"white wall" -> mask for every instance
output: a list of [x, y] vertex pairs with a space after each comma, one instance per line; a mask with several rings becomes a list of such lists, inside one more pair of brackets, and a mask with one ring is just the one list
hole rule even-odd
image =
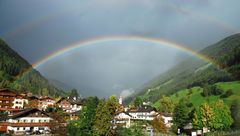
[[[16, 127], [8, 126], [7, 130], [8, 128], [8, 131], [14, 131], [14, 133], [16, 133], [28, 131], [30, 130], [30, 127]], [[42, 130], [48, 130], [50, 129], [46, 126], [35, 126], [34, 128], [33, 126], [33, 131], [37, 131], [41, 129]]]
[[[39, 123], [50, 122], [51, 118], [49, 117], [23, 117], [21, 118], [15, 119], [11, 119], [7, 120], [7, 122], [12, 123], [24, 123], [25, 120], [25, 123]], [[29, 130], [30, 130], [30, 127], [23, 127], [25, 126], [16, 127], [8, 126], [8, 131], [11, 130], [13, 130], [15, 133], [22, 132]], [[33, 131], [36, 131], [40, 129], [38, 128], [43, 128], [44, 130], [48, 130], [50, 129], [46, 126], [34, 126], [33, 129]]]
[[13, 102], [12, 101], [13, 105], [12, 108], [23, 108], [24, 107], [24, 103], [28, 104], [28, 100], [27, 99], [23, 99], [15, 98]]
[[31, 123], [32, 119], [33, 121], [33, 123], [39, 123], [39, 121], [42, 122], [50, 122], [51, 118], [49, 117], [21, 117], [23, 118], [14, 119], [10, 119], [6, 122], [14, 123], [18, 123], [19, 122], [23, 123], [25, 119], [25, 123]]
[[153, 114], [154, 116], [155, 112], [154, 113], [144, 112], [129, 112], [129, 114], [133, 117], [131, 119], [146, 120], [153, 120], [154, 119]]

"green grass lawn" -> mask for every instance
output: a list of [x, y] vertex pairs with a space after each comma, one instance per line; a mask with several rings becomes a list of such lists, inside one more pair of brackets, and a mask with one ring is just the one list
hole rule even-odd
[[[218, 99], [222, 99], [220, 97], [220, 95], [215, 96], [203, 97], [201, 94], [203, 90], [201, 87], [195, 87], [188, 89], [184, 89], [179, 91], [176, 93], [170, 96], [170, 97], [174, 103], [179, 103], [177, 102], [181, 99], [189, 99], [189, 100], [194, 106], [198, 106], [202, 103], [205, 102], [209, 102], [211, 103], [217, 101]], [[225, 92], [230, 89], [233, 91], [233, 95], [229, 96], [231, 97], [225, 98], [223, 99], [225, 103], [229, 105], [230, 106], [234, 100], [238, 100], [240, 103], [240, 81], [235, 81], [233, 82], [221, 82], [214, 84], [218, 87]], [[155, 107], [158, 108], [160, 105], [159, 101], [158, 101], [152, 105]]]

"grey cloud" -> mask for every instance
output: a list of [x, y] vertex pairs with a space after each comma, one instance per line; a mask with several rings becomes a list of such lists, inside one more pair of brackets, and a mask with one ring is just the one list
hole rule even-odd
[[[83, 40], [87, 40], [99, 37], [118, 36], [140, 36], [165, 39], [181, 44], [186, 47], [196, 50], [200, 50], [207, 46], [216, 42], [229, 35], [239, 32], [240, 28], [239, 8], [240, 0], [233, 0], [229, 1], [223, 0], [142, 0], [74, 0], [70, 1], [62, 0], [44, 0], [40, 1], [32, 0], [9, 0], [7, 1], [0, 1], [0, 14], [1, 18], [0, 27], [0, 37], [4, 39], [14, 49], [25, 58], [32, 63], [36, 62], [45, 56], [69, 45]], [[119, 94], [122, 90], [131, 88], [134, 89], [138, 87], [155, 76], [167, 70], [184, 58], [186, 57], [185, 53], [160, 47], [148, 46], [131, 45], [131, 43], [124, 43], [126, 46], [115, 47], [107, 46], [83, 48], [66, 56], [55, 59], [37, 69], [48, 78], [53, 78], [67, 83], [80, 90], [86, 95], [92, 95], [99, 91], [98, 96], [106, 96], [115, 93]]]

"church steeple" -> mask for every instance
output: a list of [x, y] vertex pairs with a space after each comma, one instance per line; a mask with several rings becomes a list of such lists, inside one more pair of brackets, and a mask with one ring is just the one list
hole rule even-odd
[[122, 97], [120, 95], [119, 100], [119, 104], [122, 105]]

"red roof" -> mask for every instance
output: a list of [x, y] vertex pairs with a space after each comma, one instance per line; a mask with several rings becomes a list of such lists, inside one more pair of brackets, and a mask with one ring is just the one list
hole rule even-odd
[[38, 126], [48, 126], [51, 124], [48, 122], [34, 123], [14, 123], [4, 122], [0, 122], [0, 132], [6, 131], [7, 130], [7, 126], [14, 126], [23, 127], [21, 126], [25, 127]]
[[40, 123], [11, 123], [7, 124], [10, 126], [17, 127], [26, 127], [39, 126], [48, 126], [51, 124], [48, 122], [44, 122]]

